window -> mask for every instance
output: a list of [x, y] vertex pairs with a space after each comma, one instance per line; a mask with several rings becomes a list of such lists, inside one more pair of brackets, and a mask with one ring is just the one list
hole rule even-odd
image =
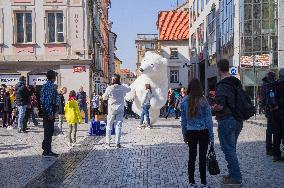
[[170, 59], [178, 59], [178, 49], [176, 48], [170, 48]]
[[47, 39], [48, 43], [57, 43], [64, 42], [64, 37], [63, 20], [63, 13], [61, 12], [51, 12], [47, 13]]
[[174, 70], [170, 71], [170, 83], [179, 83], [179, 71], [177, 70]]
[[32, 42], [32, 13], [30, 12], [19, 13], [21, 12], [15, 14], [16, 20], [16, 42], [19, 43], [28, 43]]

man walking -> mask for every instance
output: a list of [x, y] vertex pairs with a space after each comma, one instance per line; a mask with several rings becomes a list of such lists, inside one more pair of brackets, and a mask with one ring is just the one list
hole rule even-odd
[[88, 115], [87, 100], [86, 101], [87, 97], [85, 90], [84, 92], [83, 86], [81, 86], [78, 93], [76, 97], [79, 105], [80, 111], [80, 112], [83, 111], [85, 115], [85, 123], [88, 123]]
[[130, 91], [131, 90], [128, 86], [121, 85], [120, 80], [120, 75], [116, 74], [112, 77], [112, 85], [107, 87], [103, 97], [104, 100], [108, 100], [108, 114], [107, 118], [106, 137], [106, 143], [107, 147], [110, 147], [111, 131], [113, 123], [115, 125], [116, 139], [116, 144], [117, 148], [121, 148], [121, 142], [120, 144], [121, 138], [122, 130], [122, 125], [124, 113], [124, 99], [126, 95], [126, 93]]
[[27, 108], [28, 102], [29, 104], [29, 99], [30, 95], [29, 91], [26, 85], [26, 78], [23, 76], [22, 75], [19, 79], [19, 83], [17, 83], [15, 87], [16, 93], [16, 101], [18, 112], [18, 133], [24, 132], [25, 134], [26, 132], [26, 126], [24, 126], [24, 120]]
[[52, 152], [51, 148], [52, 138], [54, 130], [55, 115], [57, 108], [57, 103], [56, 105], [57, 99], [57, 95], [58, 95], [54, 82], [55, 82], [57, 73], [51, 70], [49, 70], [46, 75], [48, 80], [42, 87], [40, 100], [42, 108], [43, 114], [43, 119], [44, 135], [44, 139], [42, 143], [43, 155], [45, 157], [58, 157], [58, 154]]
[[266, 139], [266, 154], [272, 156], [273, 154], [273, 134], [272, 117], [271, 104], [269, 104], [270, 101], [268, 95], [270, 89], [276, 90], [275, 73], [270, 71], [262, 80], [263, 82], [263, 84], [261, 88], [261, 105], [264, 110], [265, 108], [265, 115], [267, 119]]
[[225, 158], [228, 164], [229, 175], [223, 176], [222, 183], [224, 185], [241, 185], [242, 181], [242, 177], [236, 151], [237, 140], [243, 126], [243, 122], [237, 120], [234, 116], [233, 110], [231, 110], [235, 108], [235, 96], [236, 92], [235, 88], [242, 87], [240, 80], [234, 77], [229, 74], [229, 60], [223, 59], [217, 63], [218, 70], [221, 80], [217, 85], [216, 90], [216, 105], [213, 106], [213, 110], [216, 112], [216, 118], [218, 122], [218, 132], [221, 148], [225, 155]]

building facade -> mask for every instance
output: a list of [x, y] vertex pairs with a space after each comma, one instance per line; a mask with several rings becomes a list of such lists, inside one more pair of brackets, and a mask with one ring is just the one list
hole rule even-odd
[[214, 90], [218, 75], [217, 76], [216, 62], [222, 58], [226, 58], [230, 61], [230, 65], [233, 71], [232, 74], [240, 78], [246, 90], [252, 98], [256, 98], [258, 86], [261, 84], [261, 80], [269, 69], [276, 70], [283, 66], [280, 57], [284, 57], [283, 51], [278, 47], [283, 43], [279, 37], [284, 31], [279, 25], [283, 20], [281, 17], [281, 7], [283, 7], [283, 2], [276, 0], [257, 0], [253, 1], [249, 0], [210, 0], [206, 1], [200, 0], [194, 0], [189, 3], [190, 17], [190, 30], [191, 36], [189, 40], [190, 49], [193, 53], [191, 59], [199, 63], [196, 70], [193, 65], [191, 70], [195, 70], [196, 74], [203, 82], [207, 95], [209, 90]]
[[131, 85], [137, 78], [137, 77], [136, 73], [131, 71], [128, 69], [121, 69], [120, 71], [122, 83], [124, 84]]
[[136, 66], [138, 70], [141, 65], [142, 60], [146, 52], [149, 51], [159, 52], [158, 39], [158, 35], [156, 34], [137, 34], [137, 37], [135, 41], [137, 52], [137, 59]]
[[46, 81], [45, 74], [47, 70], [52, 69], [58, 73], [57, 83], [59, 87], [65, 86], [70, 90], [78, 90], [81, 85], [83, 86], [88, 95], [90, 95], [92, 86], [91, 72], [92, 56], [91, 46], [92, 41], [88, 34], [89, 29], [88, 18], [88, 2], [84, 0], [18, 0], [0, 0], [0, 71], [1, 83], [8, 85], [15, 85], [20, 75], [26, 76], [29, 85], [36, 85], [39, 87]]
[[110, 31], [109, 32], [109, 58], [110, 56], [109, 61], [109, 84], [111, 81], [111, 77], [115, 72], [115, 56], [116, 46], [115, 46], [117, 35], [114, 33]]
[[122, 62], [116, 55], [114, 60], [115, 68], [114, 66], [115, 70], [115, 72], [114, 70], [115, 74], [121, 74], [121, 68]]
[[158, 16], [157, 27], [159, 31], [159, 39], [158, 43], [159, 49], [161, 55], [168, 60], [168, 74], [169, 82], [168, 84], [169, 88], [178, 88], [182, 86], [187, 87], [189, 79], [189, 74], [188, 67], [190, 63], [189, 58], [189, 47], [188, 43], [189, 37], [189, 15], [188, 11], [161, 11]]

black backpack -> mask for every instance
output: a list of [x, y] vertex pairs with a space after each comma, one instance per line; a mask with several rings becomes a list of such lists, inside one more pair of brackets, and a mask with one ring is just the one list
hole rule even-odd
[[234, 85], [230, 83], [226, 82], [221, 82], [222, 84], [226, 84], [232, 87], [235, 93], [235, 106], [234, 108], [228, 105], [234, 116], [236, 120], [240, 121], [244, 121], [249, 119], [255, 115], [256, 113], [256, 109], [252, 102], [250, 98], [241, 87], [237, 87]]

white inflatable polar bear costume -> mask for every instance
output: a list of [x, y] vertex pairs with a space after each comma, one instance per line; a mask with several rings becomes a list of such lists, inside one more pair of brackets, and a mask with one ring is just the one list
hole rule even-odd
[[130, 85], [131, 91], [127, 94], [125, 98], [127, 101], [134, 100], [132, 107], [133, 111], [137, 114], [140, 115], [142, 111], [142, 106], [141, 102], [143, 95], [145, 92], [145, 84], [150, 84], [152, 89], [153, 96], [150, 102], [151, 103], [150, 112], [150, 120], [152, 125], [157, 121], [160, 114], [160, 110], [165, 104], [167, 100], [168, 82], [167, 68], [168, 64], [166, 59], [154, 52], [146, 52], [146, 53], [142, 61], [139, 69], [142, 74]]

